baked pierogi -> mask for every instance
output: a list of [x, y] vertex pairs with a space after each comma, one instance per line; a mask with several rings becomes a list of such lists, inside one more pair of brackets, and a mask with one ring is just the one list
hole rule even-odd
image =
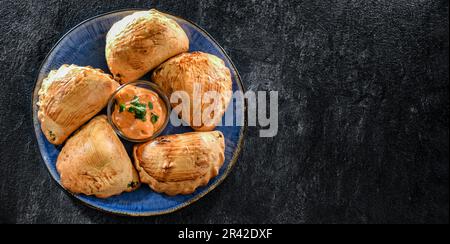
[[[230, 102], [232, 95], [232, 81], [230, 71], [225, 65], [223, 60], [214, 55], [201, 52], [195, 52], [191, 53], [184, 53], [172, 58], [157, 68], [152, 75], [152, 81], [159, 85], [169, 98], [175, 93], [185, 92], [189, 98], [189, 117], [183, 114], [182, 118], [186, 122], [196, 131], [212, 131], [221, 120]], [[213, 94], [209, 98], [214, 98], [213, 102], [208, 101], [207, 94]], [[202, 99], [200, 106], [195, 106], [199, 103], [194, 99]], [[172, 107], [176, 108], [180, 103], [171, 103]], [[177, 111], [181, 115], [183, 111]]]
[[73, 132], [103, 109], [106, 105], [109, 98], [119, 85], [111, 76], [98, 69], [90, 67], [82, 67], [75, 65], [63, 65], [57, 70], [51, 71], [48, 76], [44, 79], [39, 92], [39, 100], [38, 104], [39, 108], [38, 115], [42, 131], [50, 143], [57, 145], [62, 144], [69, 136]]
[[108, 33], [106, 39], [106, 59], [110, 70], [116, 80], [123, 84], [136, 80], [168, 59], [181, 53], [189, 51], [189, 40], [185, 32], [177, 23], [177, 22], [166, 15], [154, 9], [148, 11], [140, 11], [126, 17], [114, 24]]
[[224, 137], [222, 133], [218, 131], [212, 132], [195, 132], [183, 134], [163, 136], [143, 144], [134, 146], [134, 153], [135, 167], [139, 174], [142, 183], [147, 183], [154, 191], [168, 195], [189, 194], [193, 193], [198, 187], [207, 185], [209, 181], [217, 175], [225, 160], [225, 146]]
[[67, 141], [58, 157], [56, 166], [61, 178], [61, 182], [64, 187], [73, 193], [78, 194], [93, 195], [100, 198], [104, 198], [135, 190], [139, 185], [139, 178], [125, 149], [122, 143], [107, 120], [106, 115], [100, 115], [91, 120], [88, 124], [84, 126], [71, 137]]

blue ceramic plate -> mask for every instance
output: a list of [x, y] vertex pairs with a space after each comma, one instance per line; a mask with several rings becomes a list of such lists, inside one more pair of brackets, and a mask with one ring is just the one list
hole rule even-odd
[[[114, 12], [105, 14], [86, 20], [75, 27], [62, 37], [47, 56], [42, 65], [38, 75], [32, 99], [34, 127], [40, 151], [45, 164], [51, 175], [61, 187], [60, 177], [56, 169], [56, 163], [57, 157], [62, 147], [50, 144], [41, 131], [37, 116], [38, 108], [36, 104], [38, 100], [38, 94], [42, 81], [52, 69], [57, 69], [63, 64], [75, 64], [85, 66], [91, 66], [109, 72], [104, 54], [106, 34], [113, 24], [124, 17], [140, 10], [133, 9]], [[144, 185], [136, 191], [105, 199], [100, 199], [83, 195], [74, 195], [74, 197], [93, 208], [116, 214], [134, 216], [148, 216], [166, 214], [182, 208], [196, 201], [215, 188], [226, 178], [237, 159], [243, 140], [245, 127], [234, 126], [216, 128], [224, 133], [226, 139], [225, 162], [217, 177], [211, 180], [207, 186], [199, 188], [195, 193], [189, 195], [170, 197], [166, 195], [153, 192], [148, 186]], [[190, 51], [202, 51], [216, 55], [224, 60], [231, 72], [234, 91], [244, 91], [238, 72], [230, 59], [224, 51], [210, 35], [193, 23], [178, 17], [169, 16], [177, 21], [187, 34], [190, 40]], [[162, 134], [175, 134], [193, 131], [187, 127], [174, 127], [169, 125]], [[123, 141], [130, 154], [132, 143]], [[241, 113], [235, 112], [238, 120]], [[233, 108], [237, 111], [244, 108]], [[233, 109], [231, 105], [229, 109]]]

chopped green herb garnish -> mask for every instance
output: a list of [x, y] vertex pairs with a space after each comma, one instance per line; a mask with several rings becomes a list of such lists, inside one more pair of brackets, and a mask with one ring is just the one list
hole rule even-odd
[[49, 135], [51, 140], [54, 141], [56, 140], [56, 135], [52, 132], [54, 131], [49, 130]]
[[146, 121], [145, 114], [146, 116], [146, 111], [142, 112], [135, 112], [135, 118], [138, 119], [143, 120], [141, 121]]
[[133, 103], [139, 102], [139, 97], [138, 96], [134, 96], [132, 101], [130, 102]]
[[131, 182], [126, 186], [129, 188], [133, 188], [137, 187], [139, 183], [137, 182]]
[[134, 110], [135, 118], [140, 119], [144, 121], [146, 120], [145, 117], [147, 112], [145, 108], [146, 107], [134, 107]]
[[128, 109], [128, 112], [133, 113], [134, 113], [136, 119], [139, 119], [143, 121], [147, 121], [145, 117], [147, 113], [146, 108], [146, 104], [144, 103], [140, 103], [139, 101], [139, 97], [135, 96], [131, 102], [130, 101], [131, 105]]
[[135, 111], [141, 112], [145, 112], [146, 110], [146, 108], [145, 107], [135, 106], [134, 107]]
[[126, 109], [126, 105], [122, 103], [118, 106], [120, 106], [119, 111], [120, 112], [122, 112]]
[[145, 107], [146, 106], [145, 103], [140, 103], [139, 101], [139, 97], [135, 96], [131, 102], [130, 103], [135, 106], [141, 107]]
[[156, 116], [158, 115], [152, 113], [151, 120], [152, 123], [155, 124], [156, 124], [159, 118], [159, 116]]
[[135, 102], [133, 102], [130, 104], [137, 107], [141, 107], [145, 108], [147, 106], [143, 103]]
[[153, 108], [153, 103], [152, 102], [148, 102], [148, 106], [150, 110], [153, 110], [154, 106]]

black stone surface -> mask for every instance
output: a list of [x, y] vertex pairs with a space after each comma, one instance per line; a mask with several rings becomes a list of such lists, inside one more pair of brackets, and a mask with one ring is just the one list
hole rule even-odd
[[[72, 0], [24, 1], [0, 0], [0, 72], [1, 76], [0, 105], [0, 222], [9, 223], [448, 223], [449, 209], [449, 55], [448, 0], [312, 1], [244, 1], [194, 0], [186, 1]], [[40, 157], [31, 124], [31, 95], [38, 69], [45, 56], [61, 36], [79, 22], [101, 13], [131, 7], [156, 7], [194, 21], [211, 33], [223, 46], [237, 65], [248, 90], [274, 90], [280, 93], [279, 135], [271, 139], [257, 137], [259, 128], [249, 128], [243, 152], [234, 170], [221, 186], [193, 205], [176, 213], [160, 217], [134, 218], [111, 216], [83, 206], [66, 195], [51, 179]]]

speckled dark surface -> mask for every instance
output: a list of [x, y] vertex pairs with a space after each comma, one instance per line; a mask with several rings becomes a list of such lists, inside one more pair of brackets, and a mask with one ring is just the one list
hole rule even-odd
[[[16, 223], [448, 223], [449, 209], [449, 80], [448, 0], [312, 1], [209, 1], [205, 0], [135, 1], [122, 0], [30, 1], [0, 0], [0, 74], [2, 87], [0, 94], [0, 222]], [[60, 37], [79, 22], [101, 13], [131, 7], [156, 7], [194, 21], [211, 33], [227, 51], [237, 66], [248, 90], [275, 90], [280, 92], [280, 130], [277, 137], [269, 139], [258, 138], [258, 128], [249, 128], [243, 152], [234, 170], [221, 186], [193, 205], [181, 211], [165, 216], [145, 218], [130, 218], [107, 215], [83, 206], [64, 193], [51, 179], [40, 157], [32, 129], [30, 100], [36, 74], [45, 56]]]

